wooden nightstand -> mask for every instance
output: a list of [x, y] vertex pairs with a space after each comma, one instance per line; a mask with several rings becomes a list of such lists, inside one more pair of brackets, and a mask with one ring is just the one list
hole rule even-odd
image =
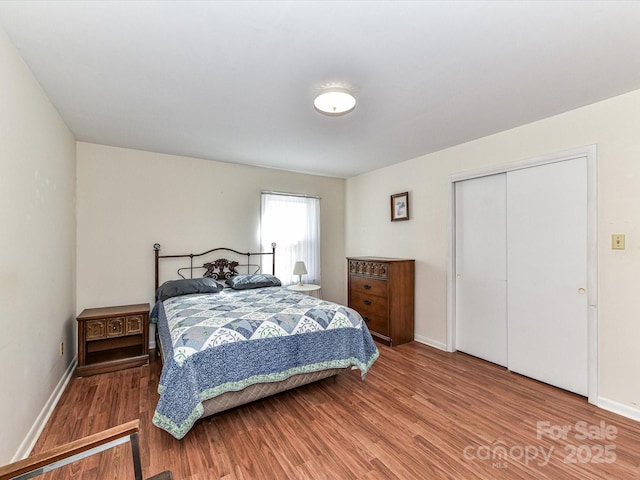
[[133, 305], [85, 309], [77, 318], [78, 326], [78, 363], [75, 375], [86, 376], [149, 364], [148, 344], [149, 314], [150, 305], [146, 303]]

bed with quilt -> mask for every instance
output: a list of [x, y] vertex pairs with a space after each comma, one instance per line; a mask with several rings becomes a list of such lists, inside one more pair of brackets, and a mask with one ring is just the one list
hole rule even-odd
[[[158, 347], [164, 361], [158, 389], [160, 396], [152, 422], [178, 439], [184, 437], [198, 419], [286, 390], [334, 375], [350, 369], [359, 369], [362, 380], [378, 356], [378, 350], [361, 316], [348, 307], [289, 290], [274, 275], [258, 273], [239, 273], [236, 268], [202, 278], [187, 278], [166, 282], [157, 288], [155, 305], [151, 317], [156, 324]], [[158, 269], [159, 245], [156, 251], [156, 283]]]

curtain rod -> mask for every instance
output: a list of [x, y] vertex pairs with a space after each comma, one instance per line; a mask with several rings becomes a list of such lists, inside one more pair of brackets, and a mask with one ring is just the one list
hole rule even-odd
[[273, 195], [288, 196], [299, 197], [308, 198], [321, 199], [321, 197], [319, 196], [302, 194], [288, 193], [284, 192], [266, 191], [262, 191], [261, 194], [268, 194]]

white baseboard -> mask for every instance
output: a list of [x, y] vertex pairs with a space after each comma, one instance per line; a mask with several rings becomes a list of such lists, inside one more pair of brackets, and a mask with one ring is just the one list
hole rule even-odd
[[25, 458], [29, 456], [41, 434], [58, 402], [67, 385], [71, 379], [77, 363], [77, 357], [74, 357], [66, 370], [35, 421], [24, 440], [23, 440], [11, 461], [12, 463]]
[[443, 343], [429, 338], [418, 335], [414, 335], [414, 340], [420, 343], [422, 343], [435, 348], [446, 351], [446, 344]]
[[640, 422], [640, 408], [624, 404], [602, 397], [598, 397], [598, 404], [597, 406], [603, 409], [626, 417]]

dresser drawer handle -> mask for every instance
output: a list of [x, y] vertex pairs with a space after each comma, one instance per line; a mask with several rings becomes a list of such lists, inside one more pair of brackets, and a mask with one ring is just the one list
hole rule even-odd
[[364, 289], [370, 290], [372, 287], [371, 285], [365, 284], [364, 287]]
[[373, 303], [369, 300], [364, 300], [364, 304], [366, 305], [370, 305]]
[[367, 316], [363, 317], [363, 320], [366, 322], [370, 322], [370, 321], [369, 317], [365, 317]]

